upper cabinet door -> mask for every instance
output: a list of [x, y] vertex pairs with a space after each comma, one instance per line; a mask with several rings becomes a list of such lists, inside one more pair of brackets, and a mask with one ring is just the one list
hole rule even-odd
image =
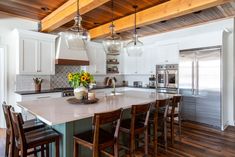
[[94, 75], [105, 75], [106, 73], [106, 55], [103, 48], [101, 44], [91, 42], [88, 44], [88, 48], [87, 50], [89, 61], [89, 65], [87, 69], [87, 71]]
[[54, 75], [55, 73], [55, 40], [57, 36], [49, 34], [22, 30], [14, 30], [13, 32], [14, 42], [14, 47], [16, 52], [16, 74], [25, 75]]
[[43, 41], [39, 41], [39, 49], [37, 59], [37, 72], [42, 74], [49, 75], [55, 74], [55, 52], [55, 47], [53, 42]]
[[19, 65], [18, 70], [19, 74], [35, 74], [37, 71], [37, 63], [38, 45], [38, 41], [32, 38], [20, 38], [19, 41]]
[[96, 60], [96, 74], [104, 74], [105, 76], [106, 72], [106, 54], [104, 50], [102, 45], [100, 44], [96, 46], [96, 57], [95, 62]]
[[128, 56], [126, 52], [124, 52], [124, 59], [123, 57], [124, 61], [124, 74], [137, 74], [137, 67], [136, 63], [137, 63], [136, 57], [132, 57]]
[[158, 55], [157, 64], [178, 64], [179, 62], [179, 48], [177, 43], [169, 43], [171, 44], [161, 45], [157, 46], [157, 52], [158, 50], [157, 55]]

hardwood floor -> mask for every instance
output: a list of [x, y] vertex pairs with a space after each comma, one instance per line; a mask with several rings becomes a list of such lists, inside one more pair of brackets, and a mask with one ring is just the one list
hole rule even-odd
[[5, 129], [0, 129], [0, 157], [4, 157], [5, 151]]
[[[204, 125], [188, 122], [183, 122], [182, 129], [182, 133], [181, 138], [177, 137], [174, 147], [170, 146], [169, 146], [167, 151], [166, 152], [162, 149], [159, 149], [159, 153], [158, 156], [161, 157], [235, 157], [235, 127], [229, 127], [223, 132], [220, 131], [209, 127]], [[1, 129], [0, 130], [0, 157], [4, 156], [5, 136], [5, 130]], [[142, 157], [142, 153], [138, 152], [136, 156], [137, 157]]]

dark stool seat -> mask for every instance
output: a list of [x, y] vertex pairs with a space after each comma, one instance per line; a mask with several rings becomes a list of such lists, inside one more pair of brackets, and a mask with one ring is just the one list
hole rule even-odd
[[[78, 134], [74, 136], [74, 157], [78, 157], [78, 146], [81, 145], [88, 148], [92, 150], [92, 157], [98, 157], [101, 153], [106, 156], [111, 157], [117, 157], [119, 156], [118, 147], [118, 141], [119, 133], [120, 121], [122, 113], [122, 109], [119, 109], [114, 111], [103, 113], [96, 113], [94, 116], [92, 124], [93, 128], [92, 130], [86, 131], [82, 133]], [[111, 133], [103, 129], [102, 126], [105, 126], [106, 130], [109, 125], [111, 128]], [[112, 152], [107, 151], [106, 148], [111, 148]], [[116, 128], [114, 129], [112, 124], [116, 124]]]
[[32, 147], [35, 147], [33, 146], [36, 142], [36, 145], [38, 145], [38, 143], [42, 143], [43, 144], [45, 140], [47, 144], [49, 140], [50, 141], [53, 141], [59, 136], [61, 135], [52, 129], [48, 128], [46, 129], [39, 129], [29, 132], [25, 134], [26, 139], [26, 143]]

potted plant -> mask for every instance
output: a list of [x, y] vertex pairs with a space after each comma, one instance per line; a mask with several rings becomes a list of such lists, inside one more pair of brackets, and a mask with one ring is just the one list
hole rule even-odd
[[41, 85], [43, 81], [43, 79], [39, 78], [33, 78], [33, 79], [35, 86], [35, 90], [36, 92], [40, 92], [41, 90]]
[[69, 73], [68, 76], [68, 81], [70, 85], [70, 86], [74, 88], [74, 95], [77, 99], [82, 100], [86, 93], [88, 93], [88, 89], [91, 84], [95, 82], [94, 77], [89, 73], [82, 70], [82, 71], [75, 73]]

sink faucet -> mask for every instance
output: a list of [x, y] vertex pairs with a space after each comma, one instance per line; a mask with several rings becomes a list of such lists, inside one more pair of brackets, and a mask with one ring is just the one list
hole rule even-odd
[[109, 85], [110, 79], [112, 81], [113, 91], [112, 92], [115, 96], [116, 90], [116, 78], [114, 77], [112, 77], [108, 79], [107, 82], [107, 87]]

